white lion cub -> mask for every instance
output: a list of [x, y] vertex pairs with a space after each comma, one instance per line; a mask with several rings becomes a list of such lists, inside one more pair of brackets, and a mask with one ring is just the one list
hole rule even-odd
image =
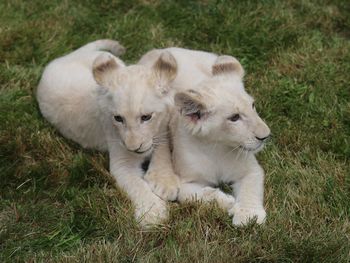
[[[176, 173], [180, 176], [181, 184], [178, 198], [181, 203], [194, 198], [204, 201], [217, 201], [218, 205], [233, 215], [233, 225], [240, 225], [245, 224], [256, 216], [258, 224], [264, 222], [266, 214], [263, 204], [263, 187], [264, 173], [253, 154], [262, 149], [265, 141], [270, 136], [270, 130], [258, 115], [255, 109], [253, 98], [245, 91], [242, 80], [244, 73], [242, 66], [233, 56], [219, 56], [209, 53], [176, 48], [164, 49], [171, 53], [176, 59], [178, 66], [178, 74], [173, 84], [182, 90], [175, 95], [176, 109], [173, 114], [171, 129], [173, 144], [173, 160]], [[232, 195], [226, 194], [216, 187], [220, 182], [233, 183], [235, 199]], [[151, 63], [162, 50], [152, 50], [141, 59], [142, 64]]]
[[[159, 223], [167, 217], [167, 211], [166, 202], [159, 197], [168, 200], [176, 199], [178, 190], [179, 181], [172, 169], [170, 153], [167, 142], [167, 130], [169, 119], [169, 93], [171, 81], [176, 77], [177, 65], [175, 60], [169, 52], [162, 53], [151, 67], [139, 65], [125, 66], [123, 62], [108, 52], [99, 50], [109, 50], [118, 56], [124, 49], [118, 42], [110, 40], [100, 40], [88, 44], [73, 52], [50, 63], [45, 69], [37, 90], [37, 97], [42, 114], [66, 137], [79, 143], [84, 147], [108, 150], [110, 161], [110, 172], [115, 178], [118, 184], [127, 194], [135, 206], [135, 215], [142, 225]], [[151, 158], [149, 169], [144, 181], [142, 167], [143, 163]]]

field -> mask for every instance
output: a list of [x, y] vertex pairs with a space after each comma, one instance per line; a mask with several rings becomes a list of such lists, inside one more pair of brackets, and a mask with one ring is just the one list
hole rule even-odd
[[[253, 1], [206, 0], [200, 1], [121, 0], [49, 1], [2, 0], [0, 6], [0, 262], [350, 262], [350, 5], [348, 1], [275, 0]], [[53, 59], [73, 50], [90, 41], [102, 38], [118, 39], [128, 49], [122, 59], [133, 64], [145, 52], [155, 47], [177, 46], [233, 55], [240, 60], [246, 70], [245, 87], [256, 99], [257, 109], [272, 129], [273, 139], [257, 157], [266, 171], [265, 204], [268, 214], [267, 222], [260, 226], [253, 224], [241, 228], [233, 227], [229, 216], [214, 205], [171, 203], [171, 218], [166, 224], [147, 231], [140, 230], [133, 218], [133, 208], [125, 195], [116, 187], [108, 172], [108, 159], [106, 154], [85, 150], [63, 137], [41, 116], [35, 97], [35, 90], [44, 66]]]

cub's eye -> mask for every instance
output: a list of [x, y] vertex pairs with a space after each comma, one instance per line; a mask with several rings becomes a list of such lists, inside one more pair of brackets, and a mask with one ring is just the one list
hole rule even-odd
[[122, 123], [124, 122], [123, 118], [121, 116], [117, 115], [118, 116], [114, 116], [115, 121]]
[[228, 118], [230, 121], [235, 122], [239, 120], [240, 119], [240, 115], [239, 114], [235, 114]]
[[143, 122], [148, 121], [152, 118], [152, 115], [150, 114], [146, 115], [142, 115], [141, 117], [141, 121]]

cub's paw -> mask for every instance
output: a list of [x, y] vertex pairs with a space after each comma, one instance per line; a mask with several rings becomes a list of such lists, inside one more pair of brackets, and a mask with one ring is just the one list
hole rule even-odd
[[235, 198], [231, 195], [223, 193], [223, 194], [219, 199], [220, 205], [222, 208], [230, 213], [235, 204]]
[[152, 191], [158, 196], [162, 199], [168, 201], [173, 201], [177, 199], [180, 183], [179, 179], [177, 175], [171, 172], [165, 173], [158, 173], [154, 171], [148, 171], [144, 178], [148, 183], [149, 184]]
[[262, 208], [242, 208], [238, 206], [234, 206], [234, 208], [229, 211], [229, 213], [234, 215], [232, 221], [233, 225], [240, 226], [242, 226], [248, 224], [250, 220], [256, 219], [257, 224], [261, 224], [265, 222], [266, 215], [266, 211]]
[[202, 190], [204, 190], [204, 195], [208, 197], [209, 200], [212, 199], [216, 200], [220, 208], [226, 211], [228, 211], [230, 212], [233, 208], [235, 204], [235, 199], [232, 195], [224, 193], [224, 192], [219, 189], [210, 187], [206, 187]]
[[137, 221], [138, 221], [142, 228], [146, 228], [151, 227], [154, 225], [160, 224], [165, 221], [168, 217], [168, 209], [165, 201], [162, 200], [156, 196], [152, 199], [154, 200], [147, 201], [145, 200], [141, 203], [136, 206], [135, 213], [135, 217]]

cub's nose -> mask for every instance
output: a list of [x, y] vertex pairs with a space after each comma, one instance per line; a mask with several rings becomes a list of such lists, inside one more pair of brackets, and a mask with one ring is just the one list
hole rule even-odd
[[270, 137], [270, 133], [268, 136], [264, 137], [257, 137], [256, 135], [256, 139], [260, 141], [264, 141], [268, 139]]

